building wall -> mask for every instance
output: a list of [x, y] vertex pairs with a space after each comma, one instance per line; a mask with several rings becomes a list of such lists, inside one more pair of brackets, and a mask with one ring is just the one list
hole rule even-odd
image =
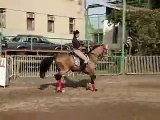
[[[112, 26], [114, 25], [112, 24], [110, 28], [108, 27], [107, 26], [108, 20], [105, 20], [104, 26], [103, 30], [104, 28], [103, 32], [105, 32], [105, 37], [104, 35], [105, 38], [103, 42], [108, 45], [109, 49], [112, 50], [118, 51], [122, 49], [122, 26], [120, 23], [118, 26], [117, 43], [113, 43], [114, 28]], [[125, 40], [127, 39], [128, 35], [127, 31], [125, 34], [126, 36], [125, 35]], [[123, 41], [125, 42], [127, 41]]]
[[[0, 0], [0, 8], [6, 8], [6, 27], [4, 30], [4, 35], [8, 35], [10, 36], [20, 34], [31, 34], [42, 35], [48, 37], [68, 38], [68, 39], [72, 38], [72, 34], [69, 34], [69, 17], [76, 18], [75, 21], [75, 29], [79, 30], [81, 34], [80, 39], [85, 39], [85, 19], [84, 12], [85, 14], [84, 4], [84, 0], [81, 1], [82, 5], [79, 5], [79, 0], [30, 0]], [[26, 12], [34, 12], [35, 14], [35, 30], [33, 31], [28, 31], [27, 28], [27, 21]], [[54, 33], [51, 33], [47, 32], [47, 17], [48, 13], [50, 15], [54, 15], [55, 17], [54, 29]]]
[[122, 28], [120, 25], [118, 28], [118, 37], [117, 35], [118, 39], [117, 37], [117, 43], [113, 43], [113, 29], [108, 32], [106, 32], [106, 41], [109, 47], [109, 49], [116, 50], [121, 50], [122, 40]]

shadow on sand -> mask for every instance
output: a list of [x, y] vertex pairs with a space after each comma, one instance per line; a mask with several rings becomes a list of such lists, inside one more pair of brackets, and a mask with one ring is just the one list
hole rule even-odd
[[[64, 77], [64, 79], [65, 83], [62, 83], [62, 86], [65, 87], [69, 87], [73, 88], [82, 87], [87, 88], [88, 85], [90, 81], [89, 79], [84, 79], [77, 81], [72, 80], [67, 77]], [[44, 90], [46, 89], [50, 86], [54, 86], [56, 88], [57, 87], [57, 83], [47, 83], [49, 84], [45, 84], [39, 85], [41, 86], [37, 89]]]

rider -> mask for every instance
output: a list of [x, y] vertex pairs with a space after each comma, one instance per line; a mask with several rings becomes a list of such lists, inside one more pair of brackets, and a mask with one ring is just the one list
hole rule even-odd
[[73, 49], [74, 53], [79, 56], [83, 61], [84, 59], [84, 63], [81, 67], [81, 70], [84, 70], [85, 69], [87, 64], [88, 64], [89, 60], [88, 59], [83, 53], [82, 51], [81, 53], [82, 47], [80, 41], [78, 40], [79, 34], [80, 32], [77, 30], [73, 32], [73, 41], [72, 39]]

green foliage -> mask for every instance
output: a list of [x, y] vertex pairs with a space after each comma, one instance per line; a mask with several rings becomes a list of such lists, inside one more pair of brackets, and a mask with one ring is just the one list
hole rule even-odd
[[[131, 37], [133, 37], [135, 43], [138, 44], [139, 49], [139, 53], [144, 54], [160, 54], [160, 49], [159, 45], [160, 41], [160, 9], [154, 9], [156, 10], [145, 11], [127, 12], [126, 19], [126, 25], [128, 33]], [[108, 17], [109, 21], [113, 22], [114, 23], [122, 22], [122, 11], [117, 11], [113, 10], [111, 14]]]
[[154, 9], [160, 8], [160, 0], [151, 0], [151, 8]]
[[148, 5], [149, 0], [127, 0], [127, 5], [130, 5], [138, 7], [148, 7], [149, 3]]
[[127, 0], [127, 5], [131, 5], [137, 7], [149, 7], [147, 8], [155, 9], [160, 8], [160, 0]]

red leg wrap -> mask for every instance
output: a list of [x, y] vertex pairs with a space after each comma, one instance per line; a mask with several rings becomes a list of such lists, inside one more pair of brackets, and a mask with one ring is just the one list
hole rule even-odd
[[92, 84], [92, 88], [94, 92], [96, 90], [95, 85], [96, 84]]
[[61, 91], [62, 89], [62, 84], [61, 80], [58, 80], [58, 86], [60, 89]]

